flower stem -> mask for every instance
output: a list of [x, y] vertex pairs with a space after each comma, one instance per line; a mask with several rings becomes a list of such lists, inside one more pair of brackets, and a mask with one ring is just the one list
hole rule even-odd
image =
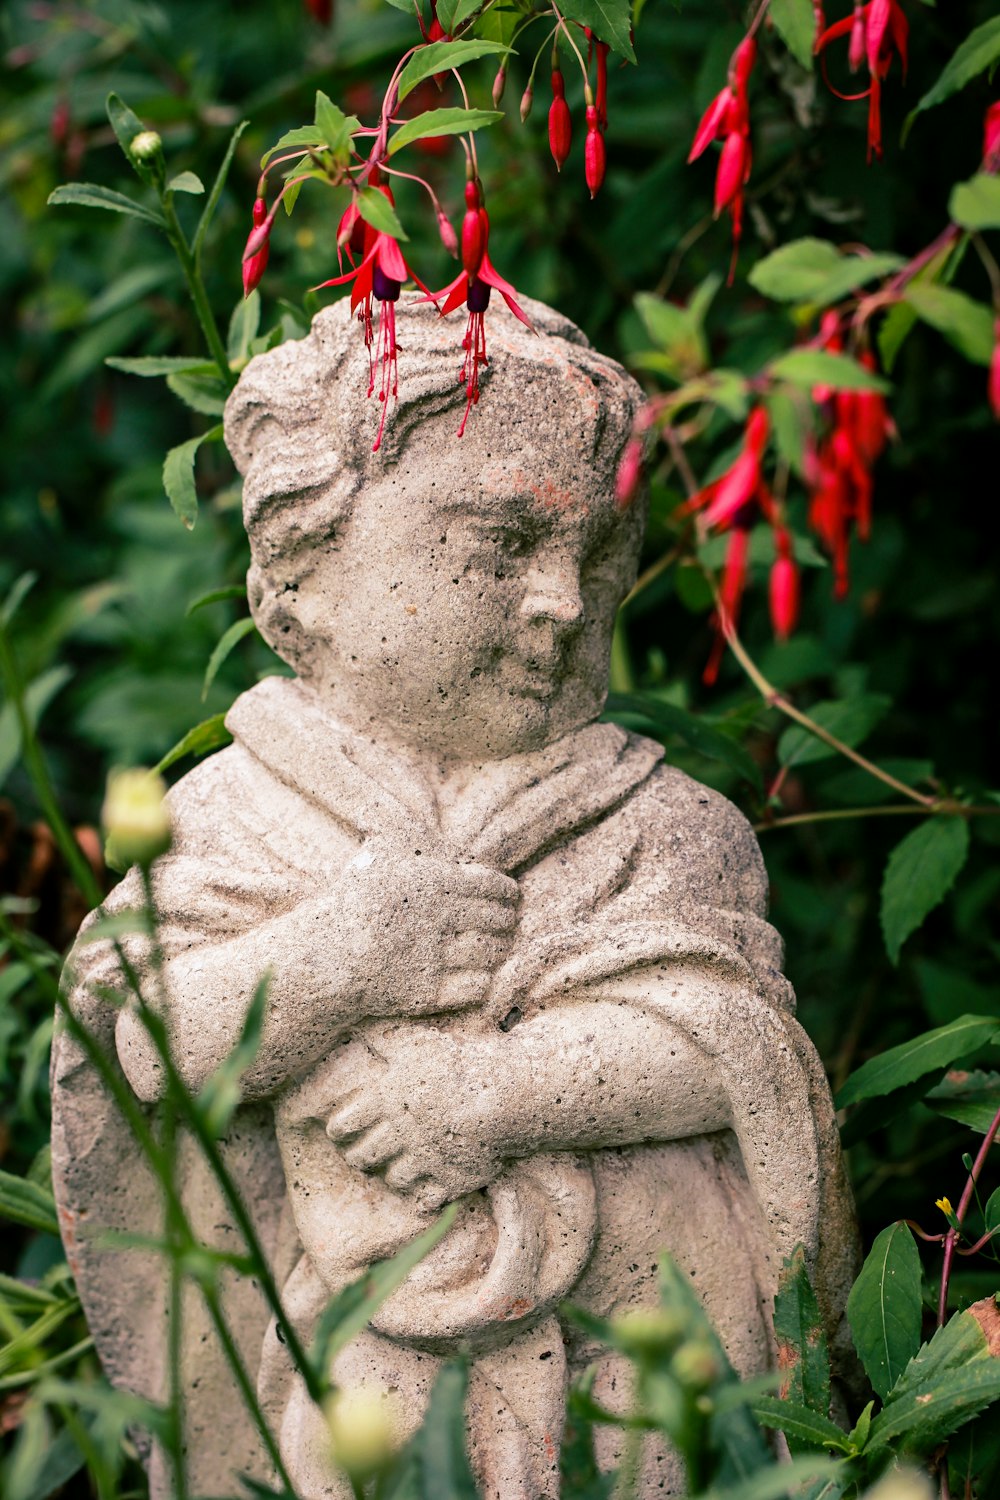
[[950, 1226], [945, 1238], [937, 1319], [938, 1326], [943, 1327], [947, 1319], [947, 1301], [951, 1272], [964, 1218], [974, 1195], [978, 1181], [988, 1155], [1000, 1128], [1000, 1110], [998, 1110], [987, 1131], [968, 1175], [967, 1182], [955, 1214], [958, 1227]]
[[228, 357], [207, 294], [198, 262], [188, 242], [177, 216], [172, 193], [160, 192], [160, 202], [166, 221], [166, 234], [177, 256], [207, 345], [225, 383], [230, 389], [235, 383], [236, 376], [230, 367]]

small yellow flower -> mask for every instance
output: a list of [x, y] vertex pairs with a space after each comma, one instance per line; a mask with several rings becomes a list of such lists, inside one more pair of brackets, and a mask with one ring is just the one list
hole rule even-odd
[[333, 1460], [352, 1480], [362, 1482], [386, 1468], [391, 1461], [398, 1445], [398, 1407], [390, 1392], [369, 1385], [336, 1391], [327, 1404], [326, 1413]]
[[135, 864], [147, 866], [170, 847], [171, 829], [169, 812], [164, 799], [167, 788], [163, 779], [154, 772], [143, 769], [126, 770], [114, 770], [110, 773], [102, 815], [106, 836], [105, 858], [112, 868], [123, 871]]
[[949, 1219], [953, 1216], [954, 1212], [950, 1201], [946, 1196], [935, 1201], [935, 1206]]

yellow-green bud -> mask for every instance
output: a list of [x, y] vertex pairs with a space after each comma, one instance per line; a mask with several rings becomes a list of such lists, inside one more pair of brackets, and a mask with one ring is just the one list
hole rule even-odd
[[613, 1326], [622, 1348], [636, 1355], [668, 1355], [684, 1340], [688, 1324], [681, 1314], [664, 1308], [653, 1307], [628, 1311], [613, 1319]]
[[163, 779], [154, 772], [141, 769], [111, 771], [101, 817], [106, 835], [105, 858], [112, 868], [122, 871], [135, 864], [146, 866], [170, 847], [171, 829], [169, 811], [164, 800], [167, 788]]
[[157, 132], [150, 130], [145, 130], [133, 137], [129, 146], [129, 151], [134, 160], [138, 162], [151, 162], [162, 154], [162, 141], [160, 136]]
[[721, 1373], [718, 1360], [710, 1344], [701, 1339], [692, 1339], [683, 1343], [676, 1351], [671, 1362], [671, 1370], [676, 1380], [690, 1392], [705, 1392], [718, 1380]]
[[333, 1461], [352, 1479], [361, 1483], [386, 1468], [394, 1456], [397, 1447], [398, 1415], [396, 1404], [388, 1391], [368, 1386], [360, 1386], [335, 1392], [327, 1403], [326, 1412]]

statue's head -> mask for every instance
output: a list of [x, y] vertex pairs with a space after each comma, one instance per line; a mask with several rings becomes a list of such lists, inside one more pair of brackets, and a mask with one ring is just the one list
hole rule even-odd
[[538, 747], [593, 719], [604, 705], [614, 613], [635, 577], [643, 520], [641, 503], [623, 512], [614, 504], [614, 474], [641, 392], [619, 365], [593, 352], [577, 328], [540, 304], [528, 304], [537, 337], [499, 308], [488, 323], [490, 365], [483, 377], [483, 395], [460, 440], [457, 433], [465, 403], [454, 319], [442, 320], [432, 306], [400, 302], [396, 312], [400, 370], [399, 394], [378, 453], [371, 450], [378, 423], [377, 396], [368, 400], [369, 357], [345, 301], [319, 313], [308, 336], [256, 357], [246, 368], [226, 408], [226, 440], [244, 479], [244, 511], [253, 554], [248, 583], [251, 610], [264, 638], [329, 705], [336, 718], [365, 733], [449, 758], [488, 759]]

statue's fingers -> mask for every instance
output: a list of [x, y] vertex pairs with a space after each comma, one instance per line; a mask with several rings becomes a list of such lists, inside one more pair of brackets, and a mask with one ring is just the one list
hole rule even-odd
[[447, 970], [466, 970], [491, 971], [501, 965], [509, 950], [509, 944], [506, 940], [484, 932], [466, 931], [445, 942], [442, 949], [441, 959], [442, 967]]
[[381, 1102], [376, 1092], [358, 1089], [348, 1101], [334, 1110], [326, 1124], [326, 1133], [331, 1140], [339, 1142], [351, 1139], [376, 1124], [381, 1117]]
[[481, 1004], [485, 997], [490, 983], [490, 973], [477, 969], [469, 969], [445, 973], [439, 986], [437, 1000], [440, 1008], [445, 1010], [471, 1008]]
[[[464, 900], [450, 914], [452, 927], [458, 926], [463, 930], [471, 929], [499, 933], [511, 933], [519, 922], [519, 913], [515, 906], [506, 902], [476, 898]], [[448, 926], [448, 917], [442, 916], [442, 923]]]
[[428, 1180], [425, 1174], [409, 1155], [404, 1154], [391, 1161], [385, 1170], [384, 1179], [389, 1188], [407, 1193], [419, 1190]]
[[489, 901], [497, 901], [507, 905], [516, 905], [520, 898], [520, 891], [516, 881], [496, 870], [482, 864], [456, 865], [456, 878], [453, 885], [453, 891], [467, 898], [477, 898]]
[[344, 1150], [344, 1159], [350, 1166], [371, 1172], [399, 1155], [400, 1147], [398, 1132], [394, 1124], [387, 1122], [380, 1122], [367, 1131], [361, 1138]]

